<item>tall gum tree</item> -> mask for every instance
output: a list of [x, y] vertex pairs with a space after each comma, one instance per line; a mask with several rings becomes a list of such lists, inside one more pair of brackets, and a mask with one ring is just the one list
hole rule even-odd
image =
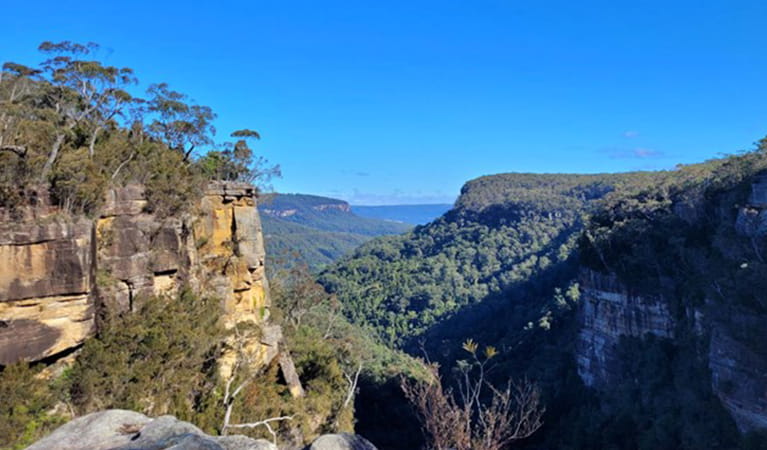
[[90, 130], [89, 145], [89, 156], [93, 158], [96, 140], [100, 132], [123, 111], [134, 99], [124, 88], [137, 82], [132, 69], [104, 65], [97, 61], [83, 58], [97, 51], [100, 47], [95, 43], [81, 44], [64, 41], [59, 43], [45, 42], [39, 46], [39, 50], [52, 57], [42, 63], [42, 73], [51, 85], [46, 96], [56, 116], [57, 128], [54, 140], [40, 177], [41, 181], [45, 180], [57, 158], [62, 146], [75, 127], [82, 124]]

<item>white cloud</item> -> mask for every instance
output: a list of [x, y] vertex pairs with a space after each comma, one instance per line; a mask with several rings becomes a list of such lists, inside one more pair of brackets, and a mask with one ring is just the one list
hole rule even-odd
[[663, 158], [667, 156], [664, 152], [648, 148], [640, 147], [634, 148], [609, 148], [602, 151], [607, 153], [610, 158], [615, 159], [648, 159]]
[[631, 139], [638, 137], [641, 134], [637, 131], [633, 130], [627, 130], [622, 133], [623, 137]]
[[344, 200], [353, 205], [364, 205], [368, 206], [389, 205], [426, 204], [453, 204], [457, 197], [448, 195], [441, 192], [424, 193], [422, 192], [408, 193], [398, 190], [388, 193], [379, 193], [363, 192], [355, 188], [351, 193], [336, 193], [334, 197]]

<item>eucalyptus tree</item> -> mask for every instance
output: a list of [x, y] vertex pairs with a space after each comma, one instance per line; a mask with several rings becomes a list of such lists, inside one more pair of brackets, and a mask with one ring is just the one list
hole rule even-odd
[[152, 84], [148, 90], [149, 97], [146, 110], [154, 118], [148, 125], [147, 131], [151, 136], [167, 144], [170, 148], [181, 152], [184, 156], [184, 161], [188, 162], [192, 153], [196, 148], [212, 145], [216, 130], [211, 122], [217, 117], [210, 107], [190, 103], [188, 96], [179, 92], [171, 90], [167, 83]]
[[57, 158], [63, 144], [77, 126], [81, 126], [89, 131], [88, 145], [89, 155], [92, 159], [95, 149], [95, 143], [100, 132], [119, 115], [123, 113], [126, 106], [134, 100], [125, 88], [138, 82], [131, 69], [104, 65], [101, 62], [85, 58], [98, 50], [99, 46], [95, 43], [81, 44], [65, 41], [59, 43], [45, 42], [38, 47], [40, 51], [52, 56], [41, 64], [46, 81], [50, 83], [45, 96], [55, 113], [56, 129], [55, 137], [40, 177], [41, 181], [45, 180]]
[[32, 79], [40, 71], [20, 64], [9, 62], [3, 65], [0, 74], [0, 152], [11, 152], [22, 158], [26, 157], [28, 149], [23, 136], [23, 123], [35, 115], [30, 107], [30, 94], [34, 91], [35, 85]]
[[227, 181], [239, 181], [256, 184], [263, 188], [267, 187], [269, 181], [272, 177], [281, 175], [279, 166], [271, 166], [265, 158], [261, 156], [255, 157], [253, 151], [250, 146], [250, 142], [260, 139], [260, 135], [257, 131], [250, 129], [243, 129], [233, 132], [230, 136], [237, 139], [233, 142], [226, 142], [218, 149], [210, 151], [197, 162], [203, 171], [209, 178]]

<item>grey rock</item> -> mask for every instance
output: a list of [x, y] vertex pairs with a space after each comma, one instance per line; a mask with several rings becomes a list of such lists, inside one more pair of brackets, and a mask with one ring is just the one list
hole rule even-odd
[[174, 435], [156, 441], [144, 442], [143, 444], [133, 443], [131, 445], [118, 447], [112, 450], [225, 450], [222, 446], [216, 443], [213, 439], [190, 433], [182, 433], [184, 434]]
[[75, 419], [60, 427], [51, 434], [30, 446], [27, 450], [77, 450], [82, 449], [103, 450], [130, 445], [136, 433], [131, 430], [139, 430], [152, 420], [144, 415], [132, 411], [122, 410], [108, 410], [101, 412], [94, 413]]
[[669, 309], [667, 300], [660, 296], [639, 295], [626, 287], [613, 275], [606, 275], [583, 269], [580, 278], [582, 289], [582, 296], [579, 302], [578, 320], [580, 328], [577, 338], [575, 351], [578, 373], [586, 385], [598, 388], [605, 386], [615, 380], [616, 367], [619, 362], [617, 347], [622, 336], [642, 337], [649, 334], [665, 338], [673, 338], [676, 324]]
[[255, 439], [240, 435], [235, 435], [231, 436], [225, 436], [216, 438], [218, 444], [222, 446], [226, 450], [277, 450], [277, 447], [272, 443], [263, 439]]
[[348, 433], [341, 433], [339, 434], [329, 434], [321, 436], [312, 443], [306, 450], [377, 450], [375, 446], [367, 440], [361, 436]]
[[201, 436], [205, 434], [197, 427], [189, 423], [180, 421], [174, 417], [170, 416], [162, 416], [147, 423], [138, 433], [134, 434], [131, 444], [120, 449], [144, 449], [149, 450], [169, 448], [182, 442], [186, 442], [190, 449], [201, 449], [219, 450], [221, 446], [207, 447], [190, 437], [192, 436]]
[[164, 416], [154, 419], [132, 411], [120, 410], [107, 410], [80, 417], [64, 425], [31, 446], [26, 450], [185, 450], [277, 450], [276, 446], [263, 439], [256, 440], [243, 436], [234, 436], [216, 437], [207, 435], [194, 425], [179, 420], [171, 416]]

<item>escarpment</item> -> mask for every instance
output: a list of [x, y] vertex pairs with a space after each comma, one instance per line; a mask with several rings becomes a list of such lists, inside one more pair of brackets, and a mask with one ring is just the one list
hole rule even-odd
[[[641, 358], [639, 354], [621, 351], [626, 339], [641, 341], [653, 337], [665, 340], [675, 349], [674, 358], [692, 361], [702, 367], [697, 376], [705, 378], [711, 392], [730, 414], [741, 431], [767, 428], [767, 332], [765, 328], [767, 292], [764, 288], [767, 267], [762, 254], [767, 247], [767, 175], [755, 174], [715, 190], [706, 190], [692, 197], [687, 190], [670, 196], [668, 205], [640, 215], [621, 216], [621, 222], [612, 223], [612, 235], [602, 247], [586, 248], [593, 258], [581, 272], [580, 281], [582, 295], [578, 312], [579, 328], [575, 349], [578, 372], [585, 384], [602, 390], [633, 383], [620, 369]], [[604, 259], [598, 262], [594, 255], [601, 251]]]
[[18, 222], [3, 221], [0, 225], [0, 364], [4, 365], [20, 360], [38, 360], [67, 351], [77, 346], [95, 330], [95, 241], [92, 223], [85, 218], [61, 223], [51, 216], [36, 221], [29, 216]]
[[[261, 329], [260, 338], [245, 345], [256, 357], [252, 364], [265, 366], [281, 354], [282, 329], [269, 321], [270, 298], [264, 265], [264, 249], [255, 188], [247, 184], [217, 182], [208, 184], [201, 199], [185, 214], [162, 218], [148, 211], [144, 188], [137, 184], [109, 190], [105, 204], [96, 218], [68, 217], [44, 203], [21, 211], [13, 218], [7, 212], [0, 223], [0, 364], [5, 365], [21, 360], [35, 361], [64, 355], [81, 345], [97, 328], [99, 314], [118, 313], [134, 310], [139, 302], [187, 288], [221, 299], [223, 308], [223, 322], [228, 329], [245, 322], [255, 324]], [[294, 393], [300, 395], [302, 390], [286, 352], [278, 360]], [[220, 361], [223, 372], [231, 371], [234, 353], [229, 351]]]
[[615, 379], [616, 349], [621, 337], [628, 336], [640, 338], [649, 333], [659, 337], [673, 338], [675, 322], [670, 313], [667, 303], [663, 297], [642, 296], [632, 291], [618, 281], [617, 277], [584, 270], [580, 279], [581, 289], [580, 330], [576, 344], [576, 356], [579, 374], [586, 385], [596, 385], [609, 382]]

